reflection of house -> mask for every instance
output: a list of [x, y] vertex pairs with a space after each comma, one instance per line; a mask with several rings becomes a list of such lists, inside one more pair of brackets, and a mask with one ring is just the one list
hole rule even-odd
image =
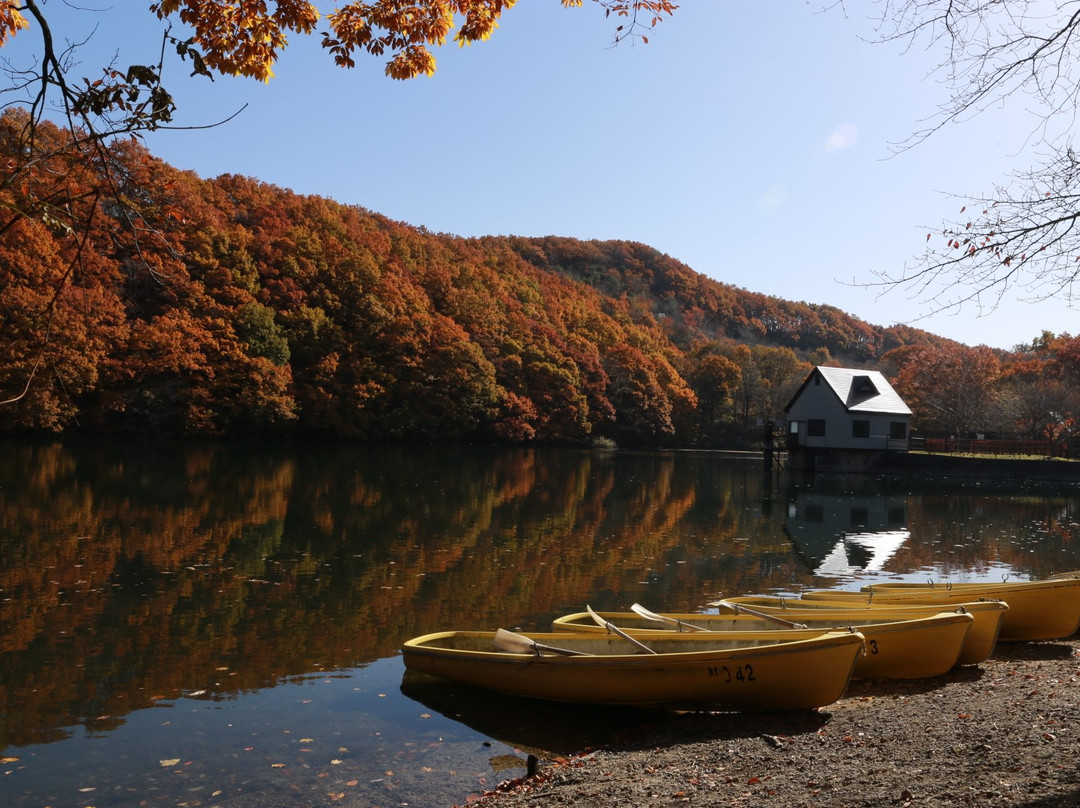
[[898, 530], [875, 533], [847, 534], [837, 541], [831, 551], [814, 569], [815, 575], [847, 576], [866, 571], [874, 572], [882, 570], [885, 564], [906, 541], [911, 536], [908, 530]]
[[823, 367], [816, 367], [785, 409], [788, 422], [788, 446], [792, 465], [807, 468], [861, 468], [871, 464], [883, 453], [907, 450], [911, 411], [881, 373], [876, 371]]
[[798, 495], [789, 505], [785, 528], [799, 555], [817, 575], [846, 575], [861, 571], [878, 571], [910, 536], [906, 526], [906, 495], [851, 496], [811, 493]]

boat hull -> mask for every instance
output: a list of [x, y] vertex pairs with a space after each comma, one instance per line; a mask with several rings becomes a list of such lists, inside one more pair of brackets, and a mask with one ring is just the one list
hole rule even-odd
[[847, 688], [855, 663], [864, 651], [864, 635], [848, 631], [781, 631], [747, 635], [711, 637], [706, 640], [683, 634], [648, 641], [659, 653], [648, 655], [617, 635], [556, 633], [528, 634], [531, 641], [589, 654], [580, 656], [510, 653], [495, 650], [493, 632], [441, 632], [408, 640], [401, 649], [406, 668], [512, 695], [555, 701], [617, 705], [711, 707], [738, 710], [785, 710], [823, 707], [839, 699]]
[[834, 621], [835, 625], [858, 625], [863, 620], [886, 614], [893, 619], [898, 620], [936, 614], [947, 608], [963, 609], [972, 615], [973, 621], [962, 646], [957, 665], [969, 665], [982, 663], [992, 655], [998, 639], [1005, 614], [1010, 606], [1003, 601], [967, 601], [957, 604], [869, 604], [851, 601], [817, 601], [769, 596], [728, 597], [729, 602], [737, 603], [790, 620], [802, 622], [804, 613], [815, 612]]
[[[852, 610], [842, 613], [815, 614], [809, 611], [794, 616], [782, 615], [786, 619], [796, 621], [813, 630], [850, 628], [864, 635], [868, 652], [857, 660], [853, 673], [854, 679], [923, 679], [942, 675], [957, 665], [967, 636], [974, 621], [969, 613], [953, 610], [940, 610], [936, 614], [906, 617], [869, 613], [864, 610]], [[776, 628], [776, 623], [748, 614], [672, 614], [665, 616], [711, 631], [734, 632], [758, 632]], [[672, 633], [675, 629], [631, 613], [600, 613], [602, 618], [641, 640]], [[559, 618], [552, 625], [558, 631], [605, 632], [587, 613], [578, 613]]]
[[1062, 579], [992, 583], [877, 584], [863, 588], [860, 592], [844, 592], [837, 590], [816, 590], [803, 593], [801, 598], [816, 601], [829, 600], [891, 605], [916, 604], [954, 604], [982, 599], [1006, 601], [1009, 608], [1003, 617], [999, 637], [1000, 641], [1036, 641], [1061, 639], [1075, 634], [1080, 627], [1080, 579]]

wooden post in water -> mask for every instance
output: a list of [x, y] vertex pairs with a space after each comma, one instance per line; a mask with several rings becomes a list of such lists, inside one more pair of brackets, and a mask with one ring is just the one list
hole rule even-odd
[[775, 447], [774, 434], [775, 425], [773, 420], [765, 420], [762, 434], [763, 446], [763, 498], [762, 502], [763, 514], [767, 515], [771, 514], [772, 493], [773, 489], [772, 474]]
[[775, 424], [773, 420], [766, 420], [764, 423], [762, 437], [764, 448], [764, 453], [765, 467], [767, 472], [771, 472], [774, 455], [774, 434]]

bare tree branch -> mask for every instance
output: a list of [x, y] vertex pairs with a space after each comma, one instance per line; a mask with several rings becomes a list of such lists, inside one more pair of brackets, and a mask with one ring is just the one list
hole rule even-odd
[[1070, 142], [1080, 97], [1080, 0], [1051, 3], [1040, 0], [881, 0], [877, 15], [879, 41], [944, 51], [932, 75], [940, 77], [950, 96], [924, 126], [894, 147], [896, 151], [911, 149], [951, 123], [966, 121], [990, 108], [1025, 101], [1034, 123], [1025, 148], [1044, 155], [1034, 168], [1014, 173], [1006, 184], [996, 186], [989, 196], [966, 196], [957, 219], [929, 229], [924, 253], [903, 270], [877, 270], [870, 287], [886, 292], [899, 289], [922, 303], [929, 315], [974, 307], [981, 315], [993, 310], [1009, 295], [1028, 302], [1062, 300], [1071, 305], [1080, 301], [1080, 289], [1075, 285], [1080, 271], [1080, 170]]

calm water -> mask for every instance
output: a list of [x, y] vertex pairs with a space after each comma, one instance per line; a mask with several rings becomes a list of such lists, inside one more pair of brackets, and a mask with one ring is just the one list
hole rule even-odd
[[146, 806], [451, 806], [522, 772], [526, 753], [566, 754], [631, 730], [646, 717], [621, 711], [563, 709], [406, 679], [397, 649], [407, 638], [440, 629], [546, 629], [553, 617], [583, 608], [620, 609], [638, 601], [653, 609], [695, 611], [720, 595], [780, 592], [827, 586], [850, 588], [881, 578], [976, 580], [1035, 577], [1080, 566], [1080, 489], [1027, 490], [1019, 483], [892, 486], [865, 480], [766, 478], [760, 462], [703, 453], [651, 454], [524, 450], [466, 450], [154, 444], [25, 445], [0, 443], [0, 804], [8, 808]]

